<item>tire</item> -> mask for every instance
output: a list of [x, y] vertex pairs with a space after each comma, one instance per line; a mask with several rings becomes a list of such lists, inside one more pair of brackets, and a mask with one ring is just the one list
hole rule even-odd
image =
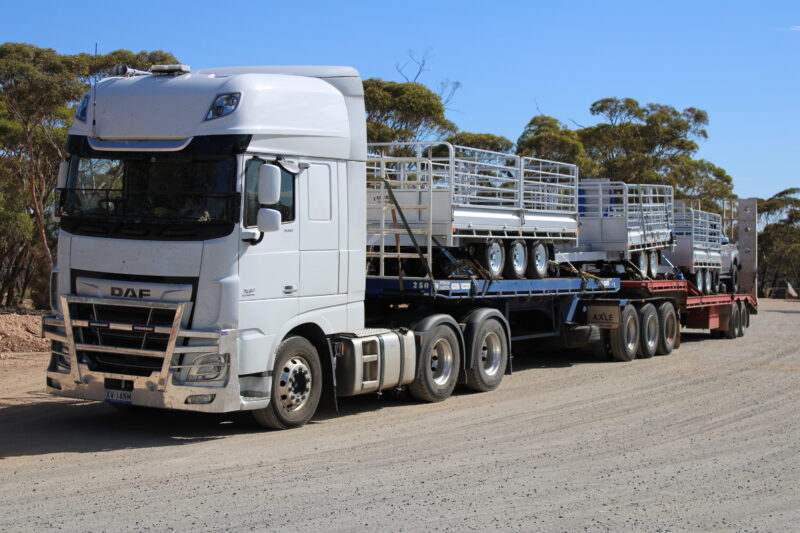
[[730, 286], [730, 292], [734, 294], [738, 292], [738, 266], [735, 262], [732, 267], [731, 273], [731, 277], [729, 282]]
[[410, 393], [417, 401], [434, 402], [442, 401], [450, 396], [457, 382], [460, 365], [460, 348], [457, 335], [449, 326], [441, 324], [426, 334], [418, 358], [417, 376], [409, 386]]
[[524, 279], [527, 271], [528, 256], [526, 243], [522, 240], [515, 240], [508, 243], [505, 255], [506, 256], [504, 277], [508, 279]]
[[703, 293], [705, 276], [703, 269], [697, 269], [694, 274], [692, 280], [699, 292]]
[[639, 346], [639, 319], [637, 311], [633, 305], [627, 304], [621, 313], [619, 327], [610, 331], [610, 340], [612, 356], [615, 361], [625, 362], [632, 361], [636, 356]]
[[731, 313], [727, 328], [724, 333], [725, 338], [729, 339], [733, 339], [738, 336], [739, 324], [739, 307], [737, 303], [733, 303], [731, 307]]
[[648, 259], [648, 273], [650, 278], [655, 280], [658, 276], [659, 260], [659, 255], [657, 251], [650, 251]]
[[320, 400], [323, 383], [322, 370], [317, 349], [304, 337], [292, 336], [285, 339], [278, 347], [273, 372], [271, 398], [270, 404], [266, 407], [252, 411], [256, 423], [263, 427], [271, 429], [287, 429], [301, 426], [308, 422], [315, 413]]
[[658, 306], [657, 310], [659, 326], [659, 335], [656, 353], [660, 355], [668, 355], [673, 351], [678, 332], [679, 325], [677, 319], [677, 315], [674, 307], [671, 302], [663, 302]]
[[536, 241], [530, 245], [528, 257], [528, 277], [532, 279], [542, 279], [547, 277], [548, 271], [549, 258], [548, 247], [543, 243]]
[[505, 263], [505, 250], [502, 244], [499, 240], [493, 239], [487, 242], [482, 248], [481, 263], [488, 273], [491, 279], [499, 279], [502, 275]]
[[749, 316], [749, 311], [746, 305], [743, 301], [739, 301], [738, 305], [739, 311], [739, 318], [738, 337], [742, 337], [745, 333], [748, 326]]
[[703, 293], [707, 295], [712, 294], [712, 290], [713, 276], [711, 269], [706, 269], [704, 275], [704, 286]]
[[466, 369], [466, 384], [469, 389], [480, 392], [486, 392], [496, 389], [502, 380], [508, 361], [508, 342], [505, 329], [497, 319], [489, 318], [482, 323], [475, 338], [477, 342], [470, 348], [472, 353], [472, 368]]
[[648, 259], [647, 252], [640, 252], [634, 255], [634, 263], [639, 271], [640, 275], [644, 278], [648, 278]]
[[650, 358], [655, 355], [659, 339], [659, 331], [658, 316], [654, 304], [647, 303], [638, 309], [640, 329], [639, 340], [639, 357], [644, 358]]

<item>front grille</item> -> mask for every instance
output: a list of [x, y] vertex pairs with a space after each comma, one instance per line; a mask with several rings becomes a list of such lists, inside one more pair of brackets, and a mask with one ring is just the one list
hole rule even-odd
[[[76, 344], [85, 344], [120, 348], [148, 350], [166, 352], [169, 340], [169, 333], [149, 331], [157, 327], [171, 328], [175, 317], [176, 309], [156, 308], [74, 302], [70, 304], [70, 318], [73, 322], [84, 321], [83, 325], [73, 326], [73, 333]], [[162, 368], [163, 357], [155, 357], [99, 351], [78, 351], [79, 360], [87, 362], [91, 370], [137, 376], [148, 376]], [[132, 330], [113, 329], [109, 328], [109, 323], [133, 324]]]

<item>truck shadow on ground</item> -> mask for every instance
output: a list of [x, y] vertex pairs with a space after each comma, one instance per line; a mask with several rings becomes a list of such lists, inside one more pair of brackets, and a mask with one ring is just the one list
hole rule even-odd
[[0, 461], [8, 457], [41, 455], [55, 453], [88, 453], [189, 444], [223, 438], [231, 435], [260, 431], [256, 426], [243, 420], [241, 413], [222, 415], [137, 408], [119, 411], [113, 407], [103, 403], [54, 398], [43, 393], [31, 393], [24, 398], [11, 400], [26, 402], [0, 408]]
[[[248, 413], [212, 414], [137, 408], [119, 410], [105, 403], [57, 398], [41, 392], [32, 392], [21, 398], [4, 398], [0, 400], [11, 404], [0, 408], [0, 461], [8, 457], [44, 455], [54, 453], [92, 453], [121, 450], [176, 446], [220, 439], [236, 435], [265, 432], [252, 421]], [[572, 349], [531, 342], [513, 344], [513, 369], [516, 373], [548, 368], [568, 368], [576, 365], [604, 363], [611, 365], [618, 364], [606, 360], [595, 343]], [[312, 420], [312, 424], [339, 417], [357, 415], [383, 409], [418, 404], [407, 392], [386, 391], [379, 399], [373, 394], [338, 399], [338, 412], [331, 408], [321, 409]], [[709, 338], [708, 332], [682, 332], [682, 342], [689, 343]], [[454, 392], [455, 396], [475, 393], [460, 385]]]

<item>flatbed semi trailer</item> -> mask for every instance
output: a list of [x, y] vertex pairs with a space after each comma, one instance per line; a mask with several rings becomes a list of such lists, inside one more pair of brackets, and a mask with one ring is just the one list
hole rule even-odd
[[[191, 71], [174, 64], [103, 80], [84, 97], [66, 142], [70, 156], [59, 172], [59, 257], [51, 278], [52, 315], [43, 319], [43, 335], [52, 341], [46, 380], [48, 393], [111, 403], [206, 412], [251, 411], [258, 424], [275, 429], [298, 427], [310, 420], [321, 403], [335, 405], [336, 398], [405, 387], [419, 401], [444, 401], [459, 382], [478, 392], [496, 388], [508, 370], [513, 341], [569, 335], [570, 330], [591, 324], [617, 331], [635, 305], [617, 277], [598, 277], [574, 269], [572, 278], [500, 279], [486, 268], [463, 268], [464, 280], [436, 277], [436, 233], [427, 230], [429, 241], [423, 252], [400, 206], [388, 207], [382, 195], [377, 202], [402, 220], [387, 227], [383, 212], [378, 253], [367, 240], [376, 228], [368, 215], [367, 144], [362, 82], [356, 70], [346, 67], [241, 67]], [[538, 198], [543, 172], [562, 167], [536, 161], [537, 180], [525, 182], [530, 161], [515, 160], [504, 179], [519, 186], [514, 203]], [[391, 246], [398, 261], [409, 257], [425, 267], [410, 278], [399, 268], [367, 268], [373, 252], [384, 262]], [[575, 184], [569, 169], [565, 191], [545, 194], [546, 205], [561, 205], [571, 214]], [[489, 237], [512, 242], [513, 229], [500, 226]], [[537, 235], [535, 226], [529, 240], [554, 238], [552, 232]], [[548, 274], [560, 267], [542, 256]], [[481, 207], [474, 210], [496, 217], [503, 213]], [[484, 197], [476, 193], [471, 205], [483, 207]], [[441, 238], [461, 239], [461, 228]], [[466, 227], [468, 244], [479, 234]], [[518, 260], [530, 248], [517, 246]], [[470, 151], [459, 147], [459, 159]]]

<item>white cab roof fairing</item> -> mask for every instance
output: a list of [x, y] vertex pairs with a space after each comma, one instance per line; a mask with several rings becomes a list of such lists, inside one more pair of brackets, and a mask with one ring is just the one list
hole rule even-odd
[[[96, 87], [96, 121], [95, 136], [103, 140], [175, 140], [207, 135], [224, 135], [245, 134], [254, 136], [251, 145], [275, 153], [349, 159], [351, 145], [348, 111], [344, 95], [329, 83], [312, 77], [269, 73], [236, 73], [226, 74], [200, 71], [178, 76], [142, 76], [104, 79]], [[241, 92], [239, 107], [229, 115], [210, 120], [204, 120], [218, 94]], [[74, 121], [70, 134], [92, 136], [93, 101], [89, 101], [87, 122]], [[94, 98], [94, 89], [87, 94]]]
[[224, 67], [202, 69], [196, 72], [201, 73], [233, 76], [245, 73], [280, 74], [318, 78], [330, 84], [344, 95], [349, 117], [350, 137], [350, 159], [354, 160], [365, 161], [367, 157], [367, 141], [363, 84], [359, 73], [355, 68], [346, 66], [258, 66]]

